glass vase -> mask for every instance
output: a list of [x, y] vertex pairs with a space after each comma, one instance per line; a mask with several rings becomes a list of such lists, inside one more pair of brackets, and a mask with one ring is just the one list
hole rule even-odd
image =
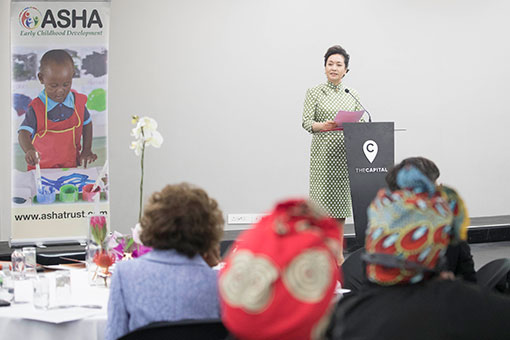
[[112, 250], [108, 248], [106, 240], [107, 230], [106, 219], [100, 215], [92, 215], [89, 220], [89, 235], [86, 248], [86, 261], [89, 285], [94, 286], [101, 286], [108, 287], [111, 275], [110, 268], [115, 262], [115, 256]]
[[111, 250], [102, 248], [101, 246], [94, 242], [90, 242], [87, 244], [86, 255], [86, 262], [88, 275], [88, 279], [89, 285], [94, 286], [101, 286], [108, 287], [111, 275], [110, 268], [115, 262], [115, 256]]

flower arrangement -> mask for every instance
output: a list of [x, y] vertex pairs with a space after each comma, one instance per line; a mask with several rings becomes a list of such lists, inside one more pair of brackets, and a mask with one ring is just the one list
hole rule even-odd
[[[115, 263], [115, 257], [113, 253], [109, 251], [107, 237], [107, 224], [106, 217], [102, 215], [95, 215], [90, 217], [90, 232], [93, 240], [97, 245], [97, 250], [93, 251], [92, 257], [92, 261], [96, 266], [92, 279], [93, 282], [98, 277], [103, 277], [106, 286], [106, 278], [111, 275], [108, 268]], [[103, 272], [98, 272], [100, 267]]]
[[90, 222], [91, 234], [93, 238], [94, 241], [103, 248], [106, 246], [105, 241], [107, 233], [107, 226], [106, 217], [102, 215], [95, 215], [90, 217]]
[[130, 148], [135, 151], [136, 156], [141, 156], [141, 175], [140, 186], [139, 209], [138, 221], [140, 221], [142, 216], [143, 196], [144, 167], [144, 155], [146, 146], [152, 146], [158, 148], [163, 144], [163, 137], [157, 130], [158, 125], [156, 121], [149, 117], [141, 117], [134, 115], [132, 118], [132, 123], [137, 125], [132, 129], [131, 134], [136, 139], [131, 143]]
[[136, 258], [141, 256], [152, 250], [152, 248], [143, 245], [139, 237], [141, 227], [139, 223], [133, 228], [131, 230], [131, 235], [124, 235], [116, 231], [112, 235], [109, 241], [109, 245], [113, 252], [117, 260], [128, 260], [132, 258]]

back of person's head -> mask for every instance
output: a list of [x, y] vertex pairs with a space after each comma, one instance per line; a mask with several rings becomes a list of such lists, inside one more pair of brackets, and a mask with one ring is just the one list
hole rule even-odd
[[332, 300], [339, 275], [336, 260], [338, 253], [342, 251], [342, 232], [341, 227], [336, 220], [326, 217], [308, 202], [301, 200], [292, 200], [278, 204], [271, 213], [263, 218], [251, 229], [241, 234], [227, 257], [225, 266], [220, 273], [219, 285], [222, 308], [222, 319], [227, 328], [240, 340], [262, 339], [266, 340], [305, 339], [313, 339], [320, 338], [328, 324], [332, 307]]
[[414, 166], [405, 166], [400, 169], [396, 176], [396, 185], [402, 190], [392, 191], [381, 189], [368, 209], [368, 216], [369, 224], [366, 234], [365, 250], [366, 274], [369, 281], [381, 285], [391, 285], [416, 283], [429, 278], [441, 270], [440, 266], [448, 245], [453, 242], [457, 242], [466, 238], [466, 228], [468, 223], [467, 212], [461, 198], [453, 189], [443, 186], [436, 187], [429, 178]]
[[158, 249], [172, 249], [191, 258], [197, 254], [203, 254], [209, 251], [220, 242], [223, 231], [224, 222], [222, 213], [216, 201], [208, 196], [204, 190], [185, 183], [174, 185], [167, 185], [161, 191], [153, 193], [145, 206], [141, 224], [142, 230], [140, 238], [144, 245]]
[[62, 64], [69, 63], [70, 67], [74, 68], [74, 62], [70, 54], [66, 51], [62, 49], [53, 49], [55, 50], [50, 50], [45, 53], [42, 57], [40, 61], [40, 72], [43, 72], [44, 68], [48, 66], [51, 63]]
[[440, 175], [440, 171], [434, 162], [426, 158], [422, 157], [411, 157], [403, 160], [398, 164], [391, 169], [389, 171], [386, 176], [386, 182], [390, 190], [394, 191], [400, 189], [396, 181], [398, 172], [406, 166], [413, 166], [425, 175], [430, 181], [434, 183]]

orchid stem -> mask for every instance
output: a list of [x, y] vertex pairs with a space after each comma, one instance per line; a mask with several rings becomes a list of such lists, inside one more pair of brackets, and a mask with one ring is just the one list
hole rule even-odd
[[[143, 197], [143, 191], [144, 171], [144, 161], [145, 145], [145, 141], [142, 146], [141, 161], [141, 172], [140, 191], [139, 210], [139, 215], [138, 222], [142, 221], [141, 220], [142, 215]], [[142, 135], [143, 133], [143, 128], [142, 130]]]

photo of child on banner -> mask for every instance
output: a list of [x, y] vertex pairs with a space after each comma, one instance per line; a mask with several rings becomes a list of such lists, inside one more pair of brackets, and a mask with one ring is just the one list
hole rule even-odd
[[[73, 79], [83, 78], [76, 60], [81, 64], [81, 69], [94, 80], [106, 77], [106, 51], [86, 51], [86, 57], [80, 59], [78, 51], [67, 49], [50, 49], [52, 50], [13, 54], [14, 80], [27, 85], [18, 87], [25, 93], [14, 92], [13, 97], [13, 105], [16, 120], [22, 120], [16, 128], [18, 136], [19, 148], [15, 147], [15, 168], [13, 200], [14, 205], [45, 204], [60, 202], [92, 201], [95, 195], [91, 195], [90, 190], [95, 187], [96, 192], [103, 191], [99, 196], [103, 200], [107, 198], [105, 190], [107, 184], [106, 169], [102, 169], [106, 163], [105, 136], [97, 136], [94, 131], [93, 112], [96, 120], [102, 118], [101, 124], [105, 127], [106, 91], [102, 88], [92, 88], [87, 95], [73, 87]], [[93, 146], [94, 136], [103, 156], [100, 160]], [[34, 97], [35, 82], [40, 84]], [[33, 175], [23, 175], [23, 170]], [[62, 170], [49, 172], [44, 169]], [[104, 172], [103, 178], [99, 178], [100, 172]]]
[[[57, 49], [46, 52], [41, 59], [38, 78], [44, 88], [38, 96], [30, 102], [24, 120], [18, 130], [18, 140], [25, 153], [25, 158], [29, 170], [34, 169], [37, 162], [43, 168], [73, 168], [83, 164], [85, 169], [88, 163], [93, 163], [98, 157], [91, 151], [93, 127], [90, 114], [85, 105], [87, 101], [87, 96], [72, 89], [72, 83], [75, 66], [72, 58], [65, 50]], [[83, 136], [83, 146], [81, 142]]]

